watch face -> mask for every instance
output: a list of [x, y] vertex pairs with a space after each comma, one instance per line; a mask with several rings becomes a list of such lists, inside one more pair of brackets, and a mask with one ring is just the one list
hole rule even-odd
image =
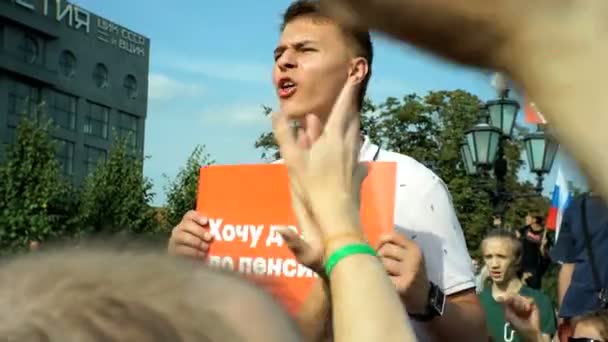
[[444, 311], [445, 303], [445, 296], [442, 291], [441, 291], [437, 285], [433, 284], [431, 293], [430, 304], [433, 309], [438, 315], [442, 315]]

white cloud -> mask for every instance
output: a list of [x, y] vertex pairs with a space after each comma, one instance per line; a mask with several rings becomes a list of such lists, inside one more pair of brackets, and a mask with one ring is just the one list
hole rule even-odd
[[251, 63], [239, 61], [219, 61], [178, 59], [170, 64], [170, 68], [189, 73], [201, 74], [207, 76], [215, 78], [248, 83], [257, 83], [270, 84], [270, 76], [272, 66], [261, 63]]
[[189, 97], [195, 97], [201, 95], [204, 91], [204, 87], [198, 84], [183, 82], [169, 77], [163, 74], [151, 73], [149, 76], [149, 101], [157, 101], [161, 102], [174, 100], [178, 98]]
[[206, 109], [199, 115], [204, 124], [212, 124], [223, 123], [242, 126], [267, 124], [270, 125], [270, 119], [264, 116], [262, 104], [235, 104], [233, 105], [223, 106]]

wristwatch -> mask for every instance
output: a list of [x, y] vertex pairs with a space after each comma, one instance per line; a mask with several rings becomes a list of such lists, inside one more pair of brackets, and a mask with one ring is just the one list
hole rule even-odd
[[410, 317], [415, 320], [421, 322], [427, 322], [435, 318], [443, 315], [445, 304], [445, 296], [442, 290], [438, 286], [431, 282], [430, 281], [430, 286], [427, 304], [426, 308], [424, 313], [414, 314], [409, 314]]

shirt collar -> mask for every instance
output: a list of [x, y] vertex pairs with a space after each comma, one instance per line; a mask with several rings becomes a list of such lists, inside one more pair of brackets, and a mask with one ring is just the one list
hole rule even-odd
[[[363, 136], [363, 142], [361, 146], [359, 158], [360, 161], [373, 161], [374, 158], [379, 148], [378, 146], [372, 143], [368, 136]], [[279, 159], [271, 163], [276, 164], [283, 164], [283, 159]]]
[[360, 152], [359, 160], [362, 161], [373, 161], [374, 157], [378, 151], [378, 146], [372, 143], [368, 136], [363, 136], [363, 143], [361, 147]]

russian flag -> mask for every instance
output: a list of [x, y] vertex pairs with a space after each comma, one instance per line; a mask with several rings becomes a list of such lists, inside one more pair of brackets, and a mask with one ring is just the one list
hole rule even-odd
[[560, 164], [557, 175], [556, 182], [553, 193], [551, 206], [549, 210], [546, 222], [546, 226], [548, 229], [556, 231], [556, 240], [558, 234], [564, 212], [571, 199], [571, 195], [569, 190], [568, 183], [565, 178]]

